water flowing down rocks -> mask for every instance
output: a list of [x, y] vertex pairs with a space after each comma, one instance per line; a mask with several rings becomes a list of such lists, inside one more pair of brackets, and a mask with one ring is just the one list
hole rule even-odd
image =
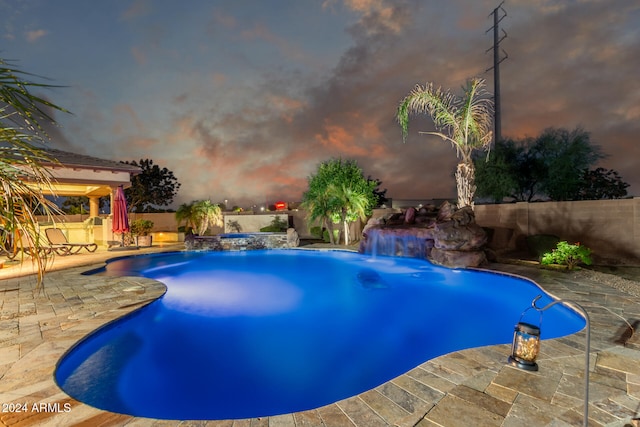
[[370, 219], [364, 228], [358, 252], [374, 255], [411, 257], [427, 259], [435, 264], [453, 268], [477, 267], [487, 263], [484, 247], [487, 242], [487, 235], [483, 228], [476, 224], [473, 210], [470, 206], [456, 210], [450, 203], [445, 202], [438, 208], [433, 207], [409, 208], [403, 212]]

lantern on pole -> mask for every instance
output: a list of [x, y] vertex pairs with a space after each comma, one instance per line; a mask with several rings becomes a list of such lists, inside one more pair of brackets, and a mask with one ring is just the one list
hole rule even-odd
[[[530, 307], [524, 310], [519, 321], [515, 326], [511, 354], [508, 358], [509, 364], [528, 371], [538, 371], [538, 366], [535, 361], [538, 355], [540, 346], [540, 335], [543, 312], [555, 305], [561, 303], [567, 303], [571, 305], [573, 309], [581, 313], [586, 322], [585, 366], [584, 377], [584, 407], [583, 426], [588, 427], [589, 411], [589, 387], [590, 331], [590, 319], [586, 310], [578, 303], [560, 300], [555, 300], [543, 307], [539, 307], [535, 304], [543, 295], [538, 295], [533, 300]], [[522, 319], [529, 309], [534, 309], [540, 313], [540, 320], [538, 326], [523, 322]]]
[[519, 368], [530, 371], [537, 371], [538, 367], [536, 360], [540, 347], [540, 327], [521, 321], [515, 325], [511, 354], [508, 359], [510, 364]]

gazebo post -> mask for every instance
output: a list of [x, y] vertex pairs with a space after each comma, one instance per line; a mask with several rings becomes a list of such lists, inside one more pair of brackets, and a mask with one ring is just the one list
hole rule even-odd
[[93, 196], [89, 196], [89, 217], [91, 218], [98, 217], [99, 215], [99, 197]]

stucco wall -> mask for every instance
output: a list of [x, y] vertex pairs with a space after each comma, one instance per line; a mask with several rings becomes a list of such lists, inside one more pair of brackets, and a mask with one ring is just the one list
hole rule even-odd
[[552, 234], [572, 242], [579, 242], [589, 247], [600, 257], [613, 260], [640, 259], [640, 197], [630, 199], [560, 202], [519, 203], [492, 205], [475, 205], [476, 222], [480, 225], [486, 227], [512, 229], [513, 233], [509, 240], [509, 247], [515, 247], [521, 236], [540, 234]]

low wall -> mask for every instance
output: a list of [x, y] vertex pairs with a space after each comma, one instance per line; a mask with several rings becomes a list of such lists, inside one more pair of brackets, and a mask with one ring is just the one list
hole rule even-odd
[[640, 261], [640, 197], [629, 199], [603, 200], [560, 202], [544, 202], [530, 203], [522, 202], [510, 204], [475, 205], [476, 222], [482, 226], [497, 229], [497, 238], [502, 240], [500, 245], [512, 249], [522, 247], [525, 236], [540, 234], [551, 234], [572, 242], [579, 242], [592, 249], [594, 256], [604, 260], [617, 261]]
[[191, 235], [185, 237], [185, 249], [190, 250], [231, 251], [282, 248], [291, 247], [287, 238], [287, 233], [239, 233], [237, 234], [227, 234], [211, 236], [197, 236]]

